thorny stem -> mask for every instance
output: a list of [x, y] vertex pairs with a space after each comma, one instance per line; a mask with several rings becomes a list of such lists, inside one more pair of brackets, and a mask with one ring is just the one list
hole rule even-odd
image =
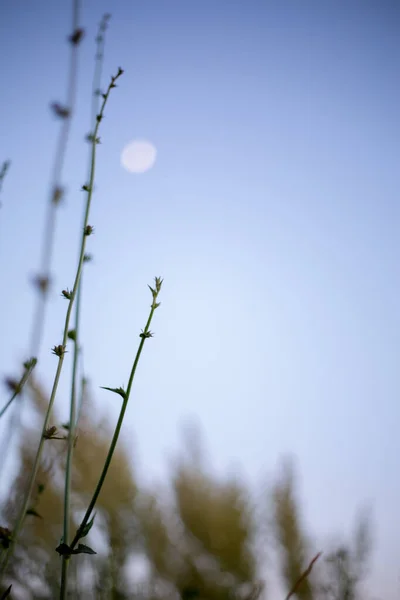
[[83, 187], [87, 193], [87, 198], [83, 231], [82, 236], [79, 260], [73, 288], [70, 297], [67, 311], [65, 321], [63, 337], [61, 345], [54, 347], [53, 351], [58, 357], [58, 364], [51, 394], [44, 421], [40, 439], [23, 502], [13, 531], [12, 542], [9, 548], [2, 566], [1, 573], [3, 573], [5, 569], [21, 530], [39, 467], [41, 457], [45, 439], [45, 434], [56, 395], [65, 355], [70, 320], [75, 297], [77, 293], [81, 275], [89, 226], [88, 225], [94, 181], [96, 160], [96, 150], [99, 126], [104, 116], [104, 111], [111, 89], [116, 86], [115, 81], [123, 74], [123, 70], [119, 68], [116, 76], [113, 76], [106, 92], [103, 96], [103, 100], [100, 111], [96, 118], [96, 124], [92, 139], [92, 150], [90, 182]]
[[124, 394], [123, 401], [115, 431], [113, 436], [103, 469], [92, 498], [82, 521], [69, 548], [73, 550], [81, 537], [81, 533], [87, 524], [90, 518], [106, 477], [118, 440], [129, 399], [133, 382], [138, 364], [143, 348], [146, 339], [152, 336], [149, 329], [155, 309], [160, 305], [157, 301], [158, 294], [161, 288], [162, 282], [162, 278], [156, 278], [156, 288], [152, 290], [153, 296], [153, 300], [149, 316], [145, 327], [140, 336], [141, 340], [133, 363], [126, 392]]
[[[82, 288], [82, 276], [77, 291], [75, 307], [74, 342], [73, 351], [73, 363], [71, 387], [70, 412], [69, 420], [68, 443], [65, 478], [64, 497], [63, 541], [68, 544], [70, 535], [71, 503], [71, 484], [73, 453], [75, 441], [75, 434], [78, 421], [77, 416], [77, 409], [76, 394], [78, 367], [78, 357], [80, 350], [79, 340], [80, 336], [80, 319]], [[93, 80], [92, 99], [91, 131], [94, 131], [99, 107], [99, 98], [101, 82], [102, 63], [104, 48], [104, 35], [109, 17], [109, 15], [104, 15], [99, 27], [99, 31], [96, 40], [97, 47], [95, 69]], [[60, 600], [64, 600], [67, 596], [68, 586], [68, 574], [69, 560], [63, 555], [62, 560], [61, 582], [60, 591]], [[91, 172], [91, 159], [89, 162], [89, 179]], [[84, 226], [88, 223], [84, 222]]]

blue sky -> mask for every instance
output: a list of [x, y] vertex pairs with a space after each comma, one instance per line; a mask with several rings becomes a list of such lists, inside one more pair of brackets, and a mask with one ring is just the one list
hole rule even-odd
[[[322, 541], [328, 533], [349, 532], [358, 506], [373, 504], [376, 545], [372, 589], [386, 600], [394, 599], [399, 577], [398, 507], [400, 503], [398, 369], [400, 335], [399, 298], [399, 94], [399, 3], [391, 1], [294, 1], [165, 0], [138, 2], [93, 0], [84, 3], [81, 20], [87, 34], [80, 51], [77, 106], [63, 179], [69, 193], [59, 213], [54, 270], [57, 290], [72, 286], [83, 198], [79, 190], [87, 175], [87, 146], [82, 140], [88, 129], [96, 26], [104, 12], [112, 12], [105, 53], [105, 83], [120, 65], [126, 71], [109, 103], [101, 132], [95, 200], [90, 221], [97, 230], [89, 245], [95, 261], [85, 271], [83, 336], [86, 369], [100, 406], [115, 418], [114, 398], [98, 387], [126, 385], [140, 330], [144, 325], [150, 298], [146, 286], [156, 274], [166, 278], [154, 324], [155, 337], [144, 349], [124, 434], [146, 479], [162, 475], [172, 453], [179, 447], [181, 423], [195, 416], [203, 428], [211, 462], [221, 473], [236, 462], [254, 483], [275, 470], [283, 453], [294, 454], [299, 468], [305, 517]], [[37, 270], [52, 160], [59, 125], [49, 111], [49, 102], [65, 98], [70, 2], [4, 2], [0, 11], [0, 62], [3, 81], [1, 96], [0, 160], [11, 158], [12, 166], [4, 184], [0, 217], [0, 257], [4, 290], [0, 299], [0, 361], [2, 374], [13, 372], [26, 353], [34, 299], [28, 277]], [[61, 337], [66, 304], [54, 291], [40, 362], [42, 378], [50, 386], [56, 363], [49, 350]], [[159, 151], [154, 169], [142, 175], [129, 174], [120, 165], [122, 147], [135, 138], [149, 138]], [[59, 410], [67, 412], [68, 367], [61, 385]]]

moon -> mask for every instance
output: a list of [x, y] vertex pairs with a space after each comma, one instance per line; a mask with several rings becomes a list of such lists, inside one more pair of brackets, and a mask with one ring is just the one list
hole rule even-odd
[[141, 139], [142, 140], [136, 139], [128, 143], [123, 149], [121, 155], [121, 164], [129, 173], [143, 173], [151, 169], [155, 164], [157, 153], [157, 149], [152, 143], [147, 140]]

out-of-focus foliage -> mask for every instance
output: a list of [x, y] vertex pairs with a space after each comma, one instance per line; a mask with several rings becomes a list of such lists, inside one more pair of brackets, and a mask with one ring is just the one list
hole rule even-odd
[[[270, 564], [265, 564], [256, 533], [265, 528], [247, 487], [237, 478], [218, 478], [211, 474], [197, 445], [185, 448], [185, 456], [173, 464], [169, 485], [161, 489], [149, 490], [139, 486], [132, 468], [132, 449], [119, 444], [97, 504], [95, 524], [86, 542], [98, 552], [95, 556], [78, 555], [72, 558], [70, 599], [144, 600], [171, 599], [195, 600], [268, 599], [277, 596], [268, 585]], [[55, 549], [60, 542], [63, 508], [63, 477], [67, 444], [63, 439], [46, 440], [46, 450], [37, 481], [37, 491], [18, 546], [10, 564], [8, 576], [0, 591], [13, 582], [13, 598], [58, 598], [60, 561]], [[285, 595], [293, 588], [309, 564], [315, 547], [303, 530], [292, 465], [287, 463], [263, 500], [270, 509], [267, 519], [272, 525], [269, 538], [278, 542], [277, 554]], [[300, 600], [361, 600], [360, 584], [364, 576], [370, 547], [368, 521], [364, 519], [359, 522], [352, 544], [338, 544], [334, 549], [317, 548], [325, 553], [298, 587], [293, 598]], [[74, 456], [72, 530], [76, 530], [99, 476], [111, 439], [110, 427], [92, 417], [97, 413], [87, 395], [83, 401]], [[25, 428], [20, 447], [20, 465], [7, 502], [2, 509], [0, 526], [10, 527], [33, 459], [38, 429], [33, 418], [31, 426]], [[47, 403], [46, 393], [33, 381], [30, 389], [39, 424]], [[63, 437], [67, 431], [59, 426], [55, 417], [56, 437]]]
[[218, 481], [205, 471], [193, 455], [189, 460], [177, 462], [172, 480], [172, 498], [169, 506], [158, 503], [155, 497], [148, 496], [140, 518], [143, 529], [146, 551], [152, 568], [153, 580], [159, 583], [166, 582], [183, 598], [208, 598], [212, 600], [232, 598], [235, 590], [254, 587], [257, 563], [252, 547], [253, 523], [249, 494], [237, 480]]
[[[55, 551], [60, 542], [63, 514], [63, 478], [67, 445], [63, 439], [48, 439], [46, 443], [46, 449], [37, 480], [37, 494], [32, 507], [36, 514], [28, 515], [17, 553], [17, 560], [11, 561], [12, 576], [26, 584], [26, 565], [32, 565], [32, 572], [40, 574], [53, 589], [53, 595], [41, 596], [36, 591], [34, 597], [55, 597], [59, 582], [60, 559]], [[124, 561], [117, 561], [118, 557], [128, 555], [133, 550], [136, 537], [133, 507], [136, 499], [137, 491], [130, 458], [126, 450], [121, 446], [114, 455], [109, 476], [103, 487], [97, 503], [96, 528], [100, 546], [105, 548], [119, 565], [123, 565]], [[110, 432], [104, 423], [92, 420], [95, 412], [89, 398], [84, 398], [78, 432], [78, 437], [74, 452], [73, 495], [74, 517], [71, 530], [75, 531], [79, 523], [79, 518], [89, 502], [102, 468], [109, 446]], [[8, 501], [2, 512], [5, 521], [12, 523], [18, 499], [22, 494], [27, 473], [31, 469], [39, 427], [24, 430], [20, 452], [20, 467]], [[104, 561], [100, 555], [89, 562], [85, 556], [79, 563], [85, 565], [83, 579], [91, 577], [95, 582], [107, 578], [107, 584], [114, 595], [105, 597], [118, 598], [117, 591], [120, 581], [119, 569], [112, 568], [113, 562], [109, 557]], [[47, 400], [45, 392], [34, 382], [31, 387], [35, 410], [43, 418]], [[68, 432], [57, 424], [56, 438], [62, 438]], [[108, 572], [106, 578], [104, 570]]]
[[[301, 527], [299, 511], [299, 503], [295, 497], [294, 472], [291, 464], [287, 463], [283, 466], [281, 475], [272, 490], [273, 510], [273, 520], [276, 536], [280, 546], [280, 553], [283, 579], [288, 590], [292, 590], [306, 568], [310, 559], [309, 544]], [[310, 576], [302, 580], [297, 589], [297, 600], [312, 600], [313, 594]]]
[[360, 518], [357, 524], [353, 542], [349, 545], [339, 544], [327, 554], [324, 566], [325, 574], [324, 581], [320, 587], [320, 596], [325, 600], [356, 600], [359, 598], [365, 597], [361, 589], [362, 584], [366, 574], [366, 567], [371, 548], [369, 519], [364, 513]]

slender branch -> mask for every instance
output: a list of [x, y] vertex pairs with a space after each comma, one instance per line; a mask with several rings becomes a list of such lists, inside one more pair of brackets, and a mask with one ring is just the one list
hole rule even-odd
[[320, 557], [322, 553], [323, 552], [319, 552], [311, 561], [309, 565], [305, 571], [304, 571], [296, 582], [292, 589], [288, 594], [285, 599], [285, 600], [289, 600], [291, 597], [295, 595], [300, 585], [309, 575], [315, 563]]
[[160, 305], [157, 302], [158, 295], [161, 289], [162, 283], [162, 278], [155, 278], [155, 288], [150, 288], [153, 296], [153, 300], [149, 316], [145, 327], [140, 336], [141, 340], [132, 367], [126, 392], [121, 388], [116, 389], [108, 388], [104, 388], [119, 394], [123, 397], [123, 401], [120, 413], [116, 427], [101, 475], [90, 503], [73, 540], [70, 546], [60, 551], [70, 556], [79, 540], [86, 535], [88, 523], [105, 480], [116, 447], [130, 395], [132, 386], [136, 371], [144, 345], [146, 339], [152, 337], [150, 330], [150, 326], [155, 310]]

